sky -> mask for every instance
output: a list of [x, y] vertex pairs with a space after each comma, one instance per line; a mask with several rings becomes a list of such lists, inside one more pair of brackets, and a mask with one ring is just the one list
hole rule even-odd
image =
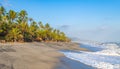
[[66, 33], [66, 35], [72, 38], [78, 38], [82, 40], [89, 40], [103, 42], [120, 42], [120, 5], [120, 0], [0, 0], [0, 3], [8, 10], [12, 9], [18, 12], [23, 9], [27, 11], [29, 17], [31, 17], [38, 22], [41, 21], [45, 24], [45, 23], [49, 23], [52, 27], [59, 29], [64, 32]]

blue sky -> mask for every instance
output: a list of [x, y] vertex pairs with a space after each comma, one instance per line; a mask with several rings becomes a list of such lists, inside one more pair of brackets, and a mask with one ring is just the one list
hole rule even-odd
[[63, 31], [70, 37], [75, 37], [86, 40], [103, 41], [101, 42], [108, 41], [113, 41], [120, 42], [120, 6], [120, 0], [0, 0], [1, 3], [5, 6], [7, 10], [12, 9], [16, 11], [20, 11], [20, 10], [24, 9], [28, 12], [29, 16], [30, 17], [31, 17], [37, 21], [41, 21], [44, 23], [49, 23], [52, 27], [57, 28]]

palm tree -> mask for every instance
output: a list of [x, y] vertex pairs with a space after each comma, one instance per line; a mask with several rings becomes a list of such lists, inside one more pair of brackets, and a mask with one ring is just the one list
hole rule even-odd
[[52, 40], [52, 33], [53, 27], [52, 29], [48, 23], [46, 23], [45, 25], [45, 29], [44, 27], [46, 34], [46, 40], [50, 40], [48, 41]]
[[41, 23], [43, 22], [39, 22], [38, 24], [40, 29], [43, 30], [45, 28], [43, 24]]
[[47, 23], [45, 25], [45, 29], [49, 31], [53, 31], [52, 30], [51, 26]]
[[68, 37], [65, 36], [67, 35], [63, 34], [65, 33], [60, 31], [61, 30], [53, 29], [47, 22], [44, 26], [42, 22], [39, 22], [37, 25], [37, 21], [36, 23], [32, 18], [28, 18], [30, 19], [28, 20], [27, 12], [24, 10], [22, 10], [18, 13], [13, 10], [9, 10], [7, 13], [5, 9], [3, 9], [5, 8], [1, 6], [0, 9], [0, 40], [2, 36], [3, 39], [6, 39], [8, 41], [15, 41], [13, 42], [21, 40], [26, 41], [30, 40], [33, 41], [37, 39], [40, 41], [42, 40], [45, 41], [69, 41]]
[[27, 33], [29, 28], [27, 23], [25, 22], [26, 23], [21, 23], [19, 24], [20, 30], [23, 35], [23, 40], [26, 41], [26, 35], [27, 37], [26, 33]]
[[16, 21], [17, 21], [19, 26], [18, 26], [20, 29], [23, 35], [23, 41], [26, 41], [28, 36], [27, 37], [28, 31], [28, 21], [27, 12], [25, 10], [21, 10], [18, 14], [18, 17]]
[[28, 18], [27, 16], [27, 12], [25, 10], [21, 10], [19, 14], [19, 18], [21, 21], [22, 22], [26, 22]]
[[4, 22], [3, 21], [3, 18], [6, 13], [5, 14], [6, 11], [2, 5], [0, 8], [0, 23]]
[[35, 21], [31, 18], [29, 18], [29, 21], [31, 22]]
[[8, 34], [9, 29], [9, 25], [7, 23], [3, 22], [0, 24], [0, 28], [1, 32], [0, 30], [0, 36], [4, 36], [2, 37], [6, 36], [7, 32]]
[[16, 17], [17, 13], [15, 11], [11, 10], [10, 10], [8, 14], [9, 16], [10, 22], [14, 22], [13, 21]]
[[2, 5], [0, 8], [0, 15], [4, 15], [5, 13], [5, 9]]
[[64, 42], [65, 40], [66, 42], [66, 37], [64, 32], [60, 32], [60, 41]]
[[25, 16], [26, 18], [27, 12], [25, 10], [21, 10], [19, 14], [20, 16], [24, 18]]
[[37, 24], [35, 21], [32, 21], [29, 28], [29, 33], [31, 36], [32, 41], [37, 38], [38, 25]]
[[11, 41], [17, 42], [16, 41], [18, 40], [18, 36], [20, 36], [21, 32], [18, 28], [12, 28], [9, 32], [6, 37], [6, 40]]

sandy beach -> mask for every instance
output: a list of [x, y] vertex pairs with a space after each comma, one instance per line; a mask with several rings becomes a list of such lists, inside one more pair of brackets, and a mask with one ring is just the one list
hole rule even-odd
[[31, 42], [33, 43], [0, 43], [0, 69], [74, 69], [74, 67], [78, 66], [79, 69], [86, 69], [88, 67], [89, 69], [92, 68], [92, 67], [85, 65], [79, 62], [77, 62], [73, 60], [71, 60], [67, 58], [61, 53], [60, 54], [59, 50], [82, 50], [87, 51], [86, 49], [82, 48], [79, 47], [79, 44], [75, 43], [68, 43], [58, 42], [60, 43], [52, 42], [46, 42], [48, 43], [40, 42], [42, 43], [35, 42]]

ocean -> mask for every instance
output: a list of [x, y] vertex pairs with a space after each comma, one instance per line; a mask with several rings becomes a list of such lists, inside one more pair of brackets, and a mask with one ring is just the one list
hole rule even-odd
[[105, 43], [91, 42], [78, 42], [80, 43], [80, 47], [84, 48], [88, 48], [86, 49], [90, 50], [90, 52], [84, 51], [75, 52], [73, 51], [62, 51], [63, 54], [67, 57], [73, 60], [74, 60], [78, 61], [87, 65], [89, 65], [96, 68], [101, 69], [120, 69], [120, 44], [118, 43], [112, 43], [114, 42], [110, 43]]

